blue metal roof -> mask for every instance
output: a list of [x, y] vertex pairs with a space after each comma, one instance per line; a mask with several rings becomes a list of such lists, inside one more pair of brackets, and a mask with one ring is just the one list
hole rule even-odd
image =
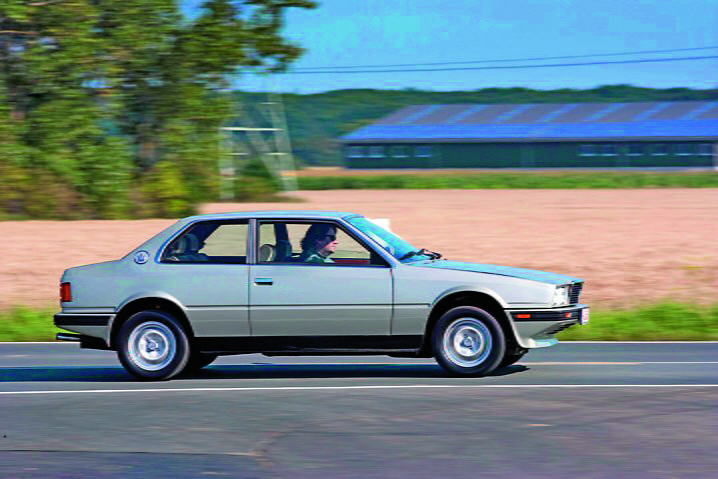
[[582, 110], [577, 109], [579, 104], [554, 104], [494, 105], [487, 111], [484, 105], [462, 105], [457, 113], [457, 105], [429, 105], [408, 107], [370, 125], [341, 137], [343, 143], [420, 141], [433, 142], [458, 140], [463, 141], [535, 141], [605, 139], [718, 139], [718, 102], [661, 102], [586, 104], [591, 106]]
[[657, 121], [622, 123], [545, 124], [467, 125], [417, 125], [411, 126], [371, 125], [342, 137], [342, 142], [393, 141], [403, 141], [416, 139], [428, 141], [456, 140], [475, 141], [500, 140], [531, 140], [592, 139], [601, 138], [610, 139], [627, 138], [718, 138], [718, 119], [709, 120]]

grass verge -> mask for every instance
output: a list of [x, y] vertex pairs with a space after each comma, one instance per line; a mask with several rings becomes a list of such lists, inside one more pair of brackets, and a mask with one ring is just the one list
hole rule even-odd
[[0, 312], [0, 341], [50, 341], [55, 339], [55, 334], [62, 331], [54, 326], [53, 321], [53, 315], [58, 311], [50, 309], [32, 309], [24, 307], [15, 307], [7, 311]]
[[647, 188], [718, 188], [718, 174], [713, 172], [689, 173], [608, 172], [572, 172], [554, 173], [550, 172], [504, 173], [481, 173], [421, 175], [414, 174], [329, 176], [313, 177], [297, 177], [299, 190], [370, 189], [624, 189]]
[[571, 340], [640, 341], [718, 340], [718, 303], [705, 306], [673, 302], [663, 302], [638, 308], [618, 311], [592, 311], [588, 325], [572, 327], [558, 335], [559, 340], [569, 341]]
[[[643, 307], [619, 311], [592, 311], [589, 325], [583, 326], [575, 326], [559, 334], [558, 338], [563, 341], [580, 340], [610, 340], [643, 341], [678, 340], [718, 340], [718, 303], [704, 306], [672, 302], [662, 302]], [[16, 307], [8, 311], [0, 313], [0, 341], [47, 341], [54, 340], [55, 334], [61, 330], [55, 327], [52, 322], [53, 310], [35, 310], [23, 307]]]

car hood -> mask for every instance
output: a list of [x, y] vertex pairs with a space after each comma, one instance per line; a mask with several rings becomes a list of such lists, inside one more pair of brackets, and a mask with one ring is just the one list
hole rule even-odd
[[575, 282], [582, 282], [580, 278], [543, 271], [488, 264], [483, 264], [442, 260], [410, 262], [409, 265], [419, 267], [465, 271], [513, 277], [552, 284], [565, 284]]

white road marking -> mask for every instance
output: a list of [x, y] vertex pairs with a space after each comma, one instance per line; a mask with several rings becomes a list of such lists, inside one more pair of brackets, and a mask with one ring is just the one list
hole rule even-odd
[[467, 385], [430, 385], [421, 384], [417, 385], [376, 385], [354, 386], [295, 386], [277, 387], [195, 388], [161, 388], [139, 389], [106, 389], [84, 390], [51, 390], [29, 391], [1, 391], [0, 395], [26, 395], [59, 394], [108, 393], [136, 393], [159, 392], [243, 392], [266, 391], [322, 391], [355, 390], [408, 389], [526, 389], [559, 388], [571, 389], [586, 388], [709, 388], [718, 387], [718, 384], [648, 384], [636, 385], [608, 384], [590, 384], [584, 385], [556, 384], [542, 385], [538, 384], [516, 385], [499, 385], [495, 384]]

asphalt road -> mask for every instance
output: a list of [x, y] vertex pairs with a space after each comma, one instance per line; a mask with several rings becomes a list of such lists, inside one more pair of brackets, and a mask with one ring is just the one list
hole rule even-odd
[[486, 478], [715, 478], [718, 470], [718, 343], [566, 343], [544, 350], [534, 350], [520, 362], [484, 378], [448, 378], [432, 361], [371, 357], [324, 357], [270, 358], [258, 355], [224, 357], [200, 373], [161, 383], [138, 383], [122, 370], [113, 352], [81, 350], [74, 344], [0, 344], [0, 478], [194, 478], [217, 477], [246, 478], [432, 478], [456, 475]]

